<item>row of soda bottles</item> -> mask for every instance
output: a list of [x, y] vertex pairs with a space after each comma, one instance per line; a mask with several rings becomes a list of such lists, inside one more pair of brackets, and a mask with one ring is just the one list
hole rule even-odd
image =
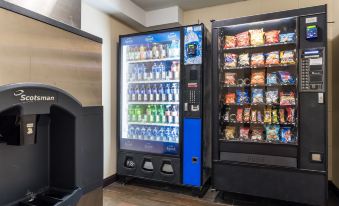
[[142, 60], [153, 59], [174, 58], [179, 57], [180, 55], [180, 44], [178, 40], [172, 40], [171, 43], [155, 43], [144, 45], [140, 45], [128, 46], [127, 49], [127, 60], [130, 61]]
[[146, 126], [130, 125], [128, 129], [128, 138], [132, 139], [149, 140], [154, 141], [173, 142], [178, 143], [179, 141], [179, 128], [177, 127], [162, 127], [156, 126], [152, 127], [150, 126]]
[[157, 80], [179, 80], [180, 76], [180, 65], [178, 61], [173, 61], [171, 67], [167, 67], [166, 63], [161, 62], [157, 64], [156, 62], [149, 68], [146, 67], [145, 64], [133, 64], [129, 69], [128, 81], [138, 81], [142, 80], [146, 81]]
[[139, 84], [131, 85], [131, 83], [128, 87], [128, 97], [129, 101], [171, 101], [179, 102], [179, 93], [180, 89], [178, 83], [168, 83], [164, 84], [161, 83], [157, 84]]
[[128, 110], [128, 118], [129, 122], [152, 123], [174, 124], [179, 124], [179, 109], [178, 105], [129, 105]]

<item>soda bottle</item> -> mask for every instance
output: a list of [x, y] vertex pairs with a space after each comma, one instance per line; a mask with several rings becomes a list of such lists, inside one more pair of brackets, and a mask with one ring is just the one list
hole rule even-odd
[[134, 139], [139, 139], [140, 135], [140, 127], [138, 126], [136, 126], [134, 135]]
[[128, 122], [133, 121], [134, 111], [133, 105], [129, 105], [128, 108], [128, 121], [130, 121]]
[[152, 92], [150, 96], [150, 101], [155, 101], [157, 95], [158, 89], [156, 84], [154, 84], [152, 88]]
[[139, 139], [145, 139], [146, 135], [146, 130], [145, 126], [142, 126], [141, 130], [140, 128], [140, 132]]
[[177, 83], [173, 83], [172, 85], [171, 92], [174, 98], [174, 101], [177, 102], [179, 101], [179, 85]]
[[140, 89], [140, 93], [141, 97], [140, 101], [143, 101], [146, 94], [145, 86], [142, 84]]
[[170, 124], [172, 123], [171, 109], [171, 105], [166, 105], [165, 116], [166, 118], [166, 122]]
[[159, 52], [158, 48], [156, 44], [154, 44], [152, 48], [153, 59], [159, 59]]
[[151, 80], [155, 80], [157, 67], [156, 63], [154, 63], [151, 68], [151, 71], [149, 75], [149, 79]]
[[165, 130], [165, 141], [168, 142], [172, 139], [172, 133], [170, 127], [167, 127]]
[[152, 90], [150, 84], [147, 84], [146, 91], [146, 99], [144, 96], [144, 101], [152, 101], [150, 99], [152, 95]]
[[138, 68], [137, 79], [139, 80], [143, 80], [144, 70], [145, 69], [142, 65], [138, 65], [137, 68]]
[[155, 80], [160, 80], [161, 78], [161, 73], [160, 66], [156, 65], [155, 70], [155, 77], [154, 75], [155, 79], [154, 77]]
[[132, 47], [129, 46], [127, 49], [127, 59], [128, 61], [132, 61], [133, 59], [133, 52]]
[[167, 46], [165, 43], [163, 46], [162, 44], [161, 57], [162, 58], [167, 58]]
[[165, 94], [164, 93], [164, 89], [162, 84], [159, 84], [158, 91], [156, 97], [156, 101], [161, 101], [161, 100]]
[[135, 108], [135, 112], [137, 117], [137, 122], [142, 122], [143, 121], [142, 110], [141, 106], [137, 105]]
[[128, 130], [128, 138], [132, 138], [130, 139], [134, 138], [135, 129], [132, 125]]
[[151, 117], [151, 111], [152, 113], [151, 105], [148, 105], [146, 109], [145, 118], [147, 123], [148, 122], [152, 122]]
[[179, 124], [179, 118], [178, 107], [177, 105], [173, 105], [172, 108], [171, 115], [173, 120], [171, 121], [175, 120], [174, 121], [173, 123], [175, 124]]
[[165, 139], [165, 131], [163, 127], [160, 127], [158, 134], [159, 138], [159, 141], [164, 141]]
[[175, 69], [176, 71], [176, 65], [174, 61], [173, 60], [171, 67], [167, 72], [167, 78], [170, 80], [174, 79], [174, 74], [173, 76]]
[[153, 140], [154, 139], [152, 133], [152, 128], [151, 127], [147, 127], [146, 132], [146, 139], [151, 140]]
[[136, 101], [141, 101], [141, 99], [140, 90], [138, 85], [136, 85], [134, 89], [135, 97], [136, 98], [132, 101], [138, 100]]
[[152, 113], [151, 117], [152, 115], [153, 118], [153, 122], [159, 122], [159, 119], [157, 110], [157, 106], [155, 105], [153, 105], [152, 110], [151, 114]]
[[134, 92], [134, 89], [132, 85], [129, 85], [128, 88], [128, 100], [131, 101], [132, 101], [132, 96]]
[[179, 137], [179, 129], [175, 127], [173, 127], [172, 132], [172, 142], [174, 142], [178, 143]]
[[146, 53], [146, 59], [152, 59], [152, 50], [150, 45], [148, 43]]
[[135, 60], [140, 60], [140, 50], [138, 46], [136, 46], [135, 49], [135, 55], [134, 53], [135, 56]]
[[161, 62], [159, 66], [159, 71], [161, 74], [161, 79], [164, 80], [166, 79], [166, 69], [165, 65]]
[[166, 84], [165, 86], [165, 90], [164, 94], [165, 93], [162, 98], [162, 101], [172, 101], [173, 97], [172, 99], [171, 90], [170, 84]]
[[148, 80], [149, 78], [149, 72], [148, 74], [147, 69], [145, 65], [143, 63], [142, 65], [141, 68], [142, 66], [143, 76], [143, 80]]
[[158, 127], [154, 127], [152, 131], [152, 135], [154, 139], [155, 140], [159, 141], [160, 139], [158, 132], [159, 133]]
[[145, 60], [146, 58], [146, 47], [143, 45], [141, 45], [140, 48], [140, 58], [141, 60]]
[[158, 115], [160, 119], [159, 120], [160, 123], [166, 123], [166, 120], [164, 106], [162, 105], [160, 105], [158, 109]]

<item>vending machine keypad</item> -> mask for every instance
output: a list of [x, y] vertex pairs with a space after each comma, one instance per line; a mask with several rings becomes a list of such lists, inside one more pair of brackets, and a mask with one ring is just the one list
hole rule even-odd
[[300, 91], [303, 92], [324, 92], [325, 90], [325, 63], [324, 65], [325, 59], [324, 60], [325, 56], [324, 48], [315, 48], [313, 49], [309, 49], [301, 50], [300, 55], [300, 61], [301, 59], [300, 68], [300, 73], [299, 77], [300, 81]]

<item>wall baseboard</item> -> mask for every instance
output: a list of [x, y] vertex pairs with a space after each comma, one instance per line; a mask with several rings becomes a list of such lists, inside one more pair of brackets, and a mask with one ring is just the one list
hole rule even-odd
[[339, 188], [331, 181], [328, 182], [328, 187], [330, 191], [331, 191], [338, 196], [339, 196]]
[[103, 187], [106, 187], [110, 185], [118, 180], [118, 176], [115, 174], [113, 175], [108, 177], [103, 180]]

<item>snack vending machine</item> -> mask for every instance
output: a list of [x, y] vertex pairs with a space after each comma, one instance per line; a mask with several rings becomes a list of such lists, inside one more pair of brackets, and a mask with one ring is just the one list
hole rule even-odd
[[211, 131], [210, 127], [211, 113], [205, 105], [212, 103], [208, 85], [208, 77], [212, 70], [208, 68], [207, 53], [208, 45], [207, 32], [203, 24], [124, 36], [120, 36], [119, 94], [119, 122], [118, 175], [123, 176], [134, 177], [200, 188], [206, 183], [210, 175], [211, 161]]
[[302, 9], [213, 22], [212, 26], [213, 42], [213, 79], [214, 85], [213, 92], [213, 184], [215, 188], [219, 190], [309, 204], [316, 205], [325, 205], [327, 198], [327, 125], [326, 53], [327, 37], [326, 5]]

